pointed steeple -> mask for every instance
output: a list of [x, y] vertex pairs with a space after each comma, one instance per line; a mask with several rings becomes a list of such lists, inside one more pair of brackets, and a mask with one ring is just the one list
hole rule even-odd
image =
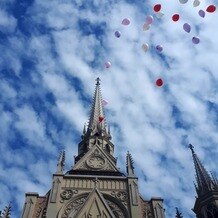
[[178, 211], [180, 210], [176, 207], [176, 216], [174, 217], [179, 218], [183, 218], [182, 213]]
[[210, 175], [206, 170], [203, 165], [200, 161], [197, 155], [194, 150], [194, 146], [190, 144], [189, 143], [189, 147], [192, 153], [193, 160], [195, 168], [196, 174], [196, 178], [197, 184], [195, 184], [196, 191], [198, 195], [200, 195], [204, 194], [209, 191], [211, 191], [217, 189], [218, 189], [218, 184], [217, 179], [213, 176]]
[[62, 174], [64, 170], [65, 160], [65, 151], [63, 150], [60, 154], [59, 159], [57, 165], [57, 169], [56, 173], [61, 173]]
[[83, 131], [84, 136], [91, 136], [95, 135], [104, 136], [110, 139], [112, 138], [106, 129], [106, 120], [104, 114], [104, 110], [102, 102], [102, 98], [100, 86], [100, 78], [97, 78], [96, 81], [96, 85], [93, 100], [90, 115], [88, 126], [88, 127], [87, 131], [84, 127], [84, 133]]
[[0, 218], [10, 218], [11, 212], [11, 203], [9, 203], [9, 205], [5, 207], [4, 211], [3, 211], [2, 215], [0, 214], [1, 215]]
[[134, 175], [134, 171], [133, 160], [131, 155], [128, 150], [126, 158], [127, 173], [128, 176], [136, 176]]

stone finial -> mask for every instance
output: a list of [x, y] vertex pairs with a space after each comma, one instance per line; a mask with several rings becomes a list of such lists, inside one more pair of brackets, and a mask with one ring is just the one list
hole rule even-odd
[[128, 150], [127, 154], [126, 159], [127, 172], [128, 176], [133, 176], [134, 174], [134, 167], [133, 165], [134, 163], [131, 155]]
[[63, 173], [65, 164], [65, 151], [64, 150], [61, 152], [60, 153], [59, 159], [57, 165], [57, 169], [56, 173]]

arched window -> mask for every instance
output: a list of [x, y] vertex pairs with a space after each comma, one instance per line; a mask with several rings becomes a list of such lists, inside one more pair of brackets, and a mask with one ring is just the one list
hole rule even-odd
[[110, 153], [110, 147], [107, 143], [105, 146], [106, 151], [109, 153]]

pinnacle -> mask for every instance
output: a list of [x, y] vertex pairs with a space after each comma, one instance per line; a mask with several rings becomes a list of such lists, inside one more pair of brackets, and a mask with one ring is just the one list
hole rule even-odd
[[106, 136], [107, 138], [111, 138], [110, 135], [106, 129], [106, 120], [104, 114], [104, 110], [102, 102], [102, 98], [100, 86], [100, 80], [99, 76], [96, 80], [96, 85], [92, 103], [92, 106], [90, 112], [90, 116], [87, 130], [84, 126], [83, 133], [83, 134], [85, 137], [88, 133], [88, 136], [98, 135], [99, 136]]
[[194, 150], [194, 146], [190, 144], [189, 147], [191, 150], [194, 164], [196, 173], [196, 179], [197, 183], [195, 186], [198, 195], [199, 194], [203, 194], [208, 191], [210, 191], [214, 189], [218, 186], [216, 179], [212, 177], [211, 179], [211, 177], [202, 164]]

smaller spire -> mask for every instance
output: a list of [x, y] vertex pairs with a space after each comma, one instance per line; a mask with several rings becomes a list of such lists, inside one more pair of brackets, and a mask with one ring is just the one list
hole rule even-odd
[[134, 173], [134, 168], [133, 163], [134, 163], [131, 155], [128, 150], [127, 154], [126, 159], [127, 172], [128, 176], [135, 176]]
[[217, 179], [212, 175], [211, 177], [210, 175], [206, 170], [203, 165], [200, 161], [197, 155], [194, 150], [194, 146], [191, 144], [189, 144], [189, 147], [192, 153], [193, 160], [195, 168], [196, 174], [196, 178], [197, 184], [195, 184], [196, 191], [198, 195], [201, 195], [209, 191], [216, 190], [218, 190], [218, 184]]
[[56, 173], [63, 173], [65, 164], [65, 151], [64, 150], [61, 152], [60, 153], [57, 165], [57, 169]]
[[8, 206], [6, 206], [1, 216], [1, 214], [0, 212], [1, 217], [0, 215], [0, 218], [10, 218], [11, 212], [11, 201]]
[[92, 103], [88, 125], [88, 127], [85, 133], [84, 137], [89, 136], [97, 135], [106, 137], [111, 140], [111, 136], [107, 134], [106, 126], [106, 120], [104, 114], [104, 107], [102, 103], [102, 98], [100, 84], [100, 79], [99, 76], [96, 80], [96, 85]]
[[183, 218], [182, 213], [178, 211], [180, 210], [176, 207], [176, 216], [174, 217], [179, 218]]
[[86, 124], [85, 122], [83, 130], [83, 134], [85, 135], [86, 131]]

